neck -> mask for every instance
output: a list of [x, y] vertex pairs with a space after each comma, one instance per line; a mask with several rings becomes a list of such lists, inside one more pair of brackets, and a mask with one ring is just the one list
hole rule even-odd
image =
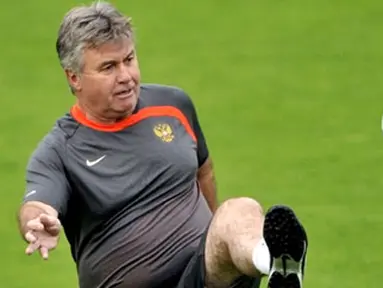
[[116, 115], [116, 113], [111, 113], [111, 115], [105, 115], [106, 113], [103, 115], [100, 113], [96, 112], [87, 105], [78, 101], [77, 100], [76, 104], [81, 111], [88, 120], [96, 123], [103, 124], [113, 124], [119, 122], [129, 116], [128, 112], [125, 114], [123, 113]]

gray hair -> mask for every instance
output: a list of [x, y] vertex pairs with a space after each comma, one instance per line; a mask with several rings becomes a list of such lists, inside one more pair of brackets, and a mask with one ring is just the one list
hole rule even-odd
[[85, 48], [96, 48], [107, 42], [119, 39], [125, 36], [133, 40], [133, 30], [130, 18], [126, 17], [122, 14], [113, 6], [106, 2], [97, 1], [88, 6], [81, 6], [71, 9], [64, 17], [59, 29], [56, 47], [61, 66], [65, 69], [71, 70], [77, 73], [81, 72], [82, 68], [82, 56]]

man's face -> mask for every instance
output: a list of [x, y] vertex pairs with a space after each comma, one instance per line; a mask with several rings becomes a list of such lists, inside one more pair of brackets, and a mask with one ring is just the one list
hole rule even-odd
[[83, 55], [83, 68], [80, 76], [66, 72], [70, 83], [75, 89], [79, 102], [99, 117], [108, 119], [124, 117], [132, 112], [136, 106], [139, 93], [140, 79], [140, 71], [134, 47], [134, 43], [126, 37], [117, 41], [106, 43], [98, 48], [90, 49], [85, 49]]

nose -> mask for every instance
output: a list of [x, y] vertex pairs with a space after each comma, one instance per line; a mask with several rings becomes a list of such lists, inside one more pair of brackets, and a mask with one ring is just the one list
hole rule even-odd
[[129, 69], [130, 68], [123, 64], [121, 64], [118, 71], [118, 75], [117, 79], [119, 83], [123, 83], [128, 82], [132, 79], [131, 74]]

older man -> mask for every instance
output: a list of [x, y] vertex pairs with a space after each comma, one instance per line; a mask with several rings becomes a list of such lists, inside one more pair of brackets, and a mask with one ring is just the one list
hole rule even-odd
[[19, 212], [19, 225], [22, 236], [28, 243], [26, 254], [39, 251], [44, 259], [48, 258], [48, 252], [55, 247], [62, 227], [71, 246], [72, 257], [77, 264], [80, 288], [177, 287], [258, 287], [262, 275], [269, 275], [268, 284], [271, 288], [301, 288], [307, 245], [307, 237], [304, 229], [290, 208], [283, 206], [274, 206], [263, 216], [261, 207], [256, 201], [248, 198], [229, 199], [218, 207], [212, 162], [193, 103], [187, 94], [179, 88], [160, 85], [140, 85], [140, 73], [130, 21], [108, 3], [97, 2], [89, 6], [77, 7], [67, 13], [59, 29], [57, 48], [59, 58], [76, 101], [68, 114], [63, 116], [39, 144], [28, 162], [26, 190], [23, 204]]

